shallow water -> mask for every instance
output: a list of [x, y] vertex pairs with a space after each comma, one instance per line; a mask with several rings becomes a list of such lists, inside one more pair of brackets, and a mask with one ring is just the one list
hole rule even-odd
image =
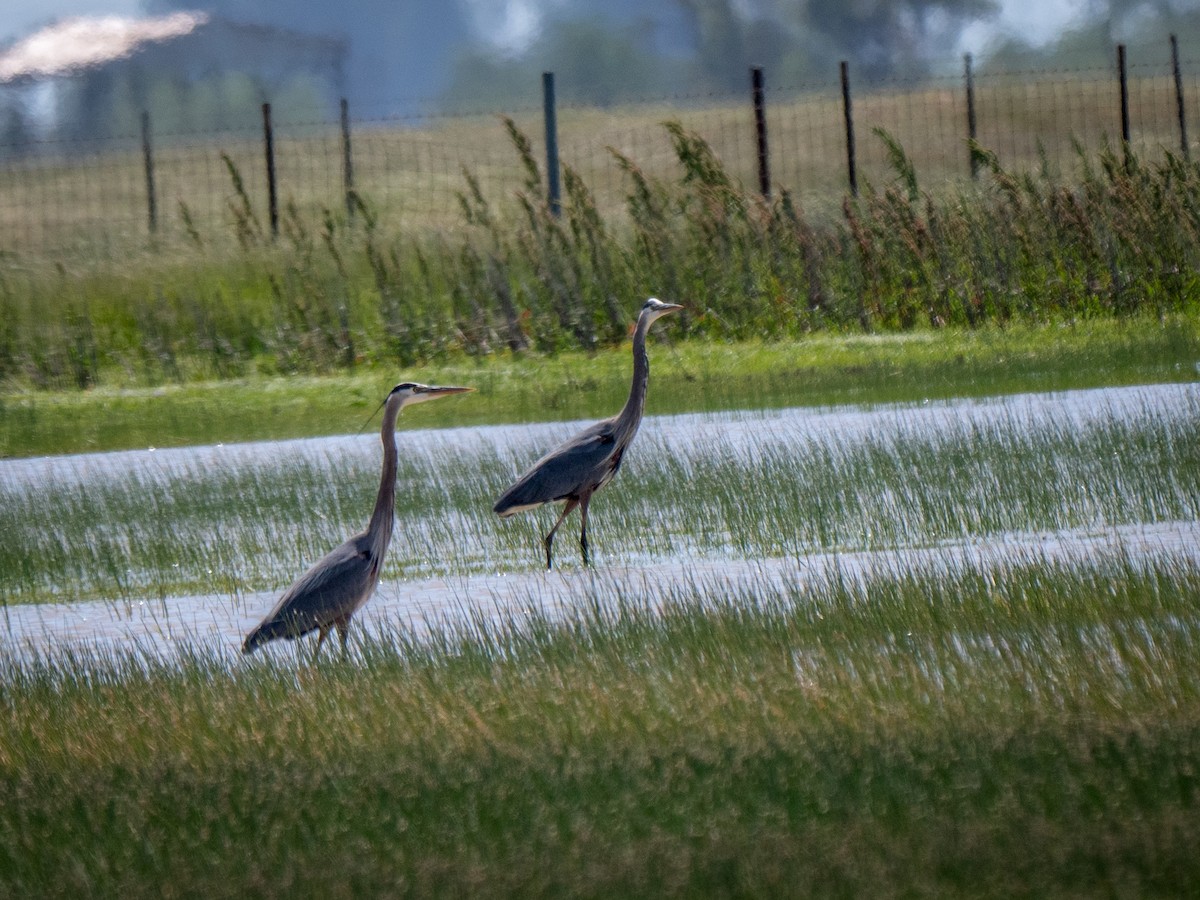
[[[745, 586], [767, 591], [815, 586], [835, 576], [843, 580], [904, 571], [951, 572], [962, 568], [1039, 561], [1087, 564], [1115, 558], [1137, 563], [1165, 559], [1200, 563], [1200, 523], [1188, 521], [1038, 534], [1005, 534], [983, 542], [950, 542], [927, 548], [815, 554], [799, 558], [746, 559], [693, 556], [623, 565], [381, 583], [374, 597], [355, 619], [351, 635], [385, 636], [399, 628], [421, 632], [440, 625], [511, 616], [533, 607], [546, 612], [586, 608], [595, 601], [625, 600], [653, 606], [672, 593], [695, 587], [710, 595], [730, 594]], [[202, 650], [232, 660], [237, 658], [242, 638], [275, 603], [276, 594], [260, 593], [236, 597], [194, 596], [135, 602], [86, 602], [7, 607], [0, 637], [0, 654], [34, 654], [73, 643], [104, 649], [135, 649], [150, 656], [169, 658], [181, 649]], [[258, 653], [294, 655], [297, 645], [276, 641]], [[308, 638], [298, 644], [309, 653], [314, 639]]]
[[[1200, 415], [1200, 382], [1018, 395], [972, 400], [934, 401], [874, 408], [793, 408], [645, 417], [637, 443], [666, 445], [673, 453], [706, 452], [712, 442], [744, 455], [761, 451], [765, 440], [842, 443], [854, 437], [885, 433], [923, 436], [1016, 423], [1031, 429], [1051, 424], [1083, 428], [1090, 423], [1113, 419], [1133, 421], [1147, 417]], [[0, 460], [0, 486], [32, 489], [52, 483], [74, 484], [135, 474], [146, 481], [184, 476], [218, 467], [227, 470], [271, 465], [282, 459], [326, 466], [342, 465], [356, 457], [377, 466], [379, 435], [373, 433], [278, 441]], [[514, 456], [526, 461], [591, 420], [430, 430], [404, 429], [399, 437], [406, 456], [445, 459], [448, 454]]]
[[[384, 635], [398, 628], [422, 630], [434, 625], [516, 614], [533, 606], [552, 612], [615, 597], [653, 604], [671, 592], [699, 586], [708, 594], [753, 584], [764, 588], [801, 586], [831, 577], [1046, 559], [1080, 562], [1117, 556], [1136, 561], [1167, 557], [1195, 560], [1200, 556], [1200, 524], [1194, 520], [1037, 534], [1003, 534], [984, 541], [943, 543], [933, 547], [807, 555], [801, 558], [746, 559], [726, 554], [698, 554], [681, 542], [671, 557], [602, 563], [591, 571], [568, 566], [560, 570], [469, 575], [383, 583], [355, 621], [355, 632]], [[716, 451], [746, 457], [800, 441], [843, 444], [859, 435], [927, 435], [1016, 424], [1031, 429], [1047, 424], [1084, 428], [1089, 422], [1146, 417], [1180, 418], [1200, 415], [1200, 384], [1186, 384], [1041, 394], [864, 409], [791, 409], [646, 418], [639, 441], [643, 452], [668, 452], [685, 460]], [[0, 624], [0, 654], [35, 654], [80, 642], [103, 649], [133, 648], [148, 655], [170, 657], [182, 648], [235, 659], [242, 637], [276, 601], [275, 592], [234, 596], [191, 596], [129, 602], [92, 602], [6, 606]], [[212, 467], [268, 466], [281, 459], [307, 461], [320, 466], [344, 465], [348, 457], [359, 457], [371, 466], [378, 453], [378, 436], [367, 434], [305, 440], [0, 461], [0, 486], [34, 493], [48, 484], [80, 484], [132, 474], [145, 481], [200, 474]], [[579, 426], [580, 422], [403, 432], [404, 454], [439, 459], [486, 454], [527, 462]], [[261, 653], [295, 654], [296, 644], [278, 642]]]

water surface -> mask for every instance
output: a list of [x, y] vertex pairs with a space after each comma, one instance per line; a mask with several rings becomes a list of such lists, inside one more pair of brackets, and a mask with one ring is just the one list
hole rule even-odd
[[[516, 614], [533, 606], [553, 612], [618, 597], [653, 604], [672, 593], [698, 586], [707, 594], [737, 591], [739, 586], [794, 587], [837, 577], [861, 577], [916, 568], [932, 569], [1044, 560], [1080, 562], [1120, 557], [1135, 561], [1168, 557], [1195, 561], [1200, 553], [1200, 523], [1188, 520], [1139, 525], [1101, 526], [1044, 533], [1008, 533], [976, 541], [951, 541], [929, 546], [771, 558], [744, 558], [732, 552], [698, 552], [681, 540], [670, 555], [643, 559], [606, 556], [594, 570], [569, 565], [551, 572], [521, 570], [384, 582], [354, 623], [357, 634], [385, 634], [398, 628], [422, 630], [438, 624]], [[1082, 429], [1101, 420], [1193, 417], [1200, 413], [1200, 385], [1187, 384], [1069, 392], [862, 409], [796, 409], [646, 417], [635, 453], [670, 454], [682, 462], [715, 452], [745, 458], [804, 441], [840, 445], [880, 433], [925, 436], [1011, 426], [1032, 429], [1048, 425]], [[182, 646], [236, 659], [241, 638], [275, 602], [277, 592], [219, 596], [180, 596], [122, 602], [84, 602], [5, 606], [0, 631], [0, 653], [37, 653], [78, 643], [170, 657]], [[0, 461], [0, 487], [35, 493], [50, 484], [81, 485], [134, 474], [147, 484], [220, 468], [259, 467], [298, 457], [318, 466], [335, 467], [356, 456], [368, 465], [379, 456], [377, 434], [299, 440]], [[405, 431], [400, 437], [405, 455], [441, 460], [492, 454], [520, 468], [583, 423], [567, 423]], [[280, 642], [261, 651], [270, 654], [294, 654], [296, 645]]]

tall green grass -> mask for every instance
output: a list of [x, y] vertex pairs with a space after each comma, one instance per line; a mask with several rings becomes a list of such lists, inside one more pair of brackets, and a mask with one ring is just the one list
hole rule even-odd
[[1192, 562], [1107, 559], [1084, 565], [1035, 565], [882, 576], [733, 592], [719, 585], [679, 585], [652, 607], [600, 592], [593, 603], [557, 619], [532, 614], [502, 622], [449, 625], [420, 640], [400, 631], [362, 647], [355, 660], [306, 669], [262, 659], [233, 669], [202, 652], [171, 663], [125, 652], [48, 651], [37, 659], [0, 656], [0, 892], [14, 896], [378, 895], [587, 896], [969, 895], [974, 896], [1187, 895], [1199, 877], [1196, 767], [1200, 764], [1200, 686], [1197, 653], [1200, 574]]
[[[1053, 403], [1041, 417], [1016, 410], [974, 417], [969, 407], [930, 416], [928, 424], [905, 424], [923, 410], [880, 412], [856, 427], [849, 411], [780, 419], [767, 412], [725, 420], [648, 420], [619, 478], [595, 500], [589, 527], [600, 566], [632, 559], [673, 558], [679, 550], [744, 558], [792, 556], [821, 551], [913, 547], [1020, 532], [1080, 529], [1200, 519], [1200, 412], [1185, 394], [1179, 405], [1122, 413], [1096, 399], [1093, 414], [1078, 419]], [[88, 476], [0, 482], [0, 591], [11, 602], [90, 598], [135, 599], [193, 593], [230, 594], [283, 588], [308, 563], [364, 525], [378, 484], [378, 438], [366, 434], [357, 441], [343, 439], [323, 451], [272, 451], [244, 462], [160, 464], [148, 454], [136, 466]], [[540, 537], [554, 517], [552, 509], [501, 522], [491, 512], [492, 502], [520, 471], [574, 426], [401, 435], [396, 536], [384, 575], [394, 579], [540, 567]], [[559, 565], [578, 565], [574, 525], [559, 538]]]
[[[238, 249], [232, 256], [199, 246], [124, 261], [120, 269], [63, 261], [53, 269], [9, 267], [0, 279], [0, 383], [62, 389], [116, 382], [142, 384], [348, 370], [360, 366], [408, 366], [458, 355], [487, 356], [506, 351], [592, 349], [621, 341], [640, 299], [655, 293], [690, 305], [683, 326], [689, 335], [726, 339], [793, 337], [820, 331], [891, 331], [1014, 322], [1061, 322], [1142, 312], [1161, 316], [1195, 309], [1200, 242], [1200, 166], [1169, 156], [1153, 165], [1107, 152], [1096, 159], [1081, 154], [1076, 173], [1006, 171], [987, 151], [976, 149], [990, 175], [980, 187], [933, 193], [922, 189], [914, 165], [896, 139], [879, 131], [896, 176], [844, 201], [839, 217], [811, 216], [786, 192], [768, 202], [732, 178], [707, 141], [673, 121], [665, 124], [678, 164], [675, 176], [650, 175], [628, 156], [612, 151], [627, 179], [628, 204], [619, 222], [602, 214], [583, 176], [565, 168], [563, 216], [551, 216], [530, 142], [510, 120], [505, 125], [526, 178], [510, 203], [489, 200], [470, 171], [463, 174], [461, 230], [413, 239], [386, 227], [366, 196], [352, 225], [342, 212], [288, 210], [279, 241], [266, 238], [246, 202], [232, 202]], [[228, 160], [235, 197], [246, 199], [236, 164]]]
[[[1146, 316], [1055, 325], [1010, 325], [882, 335], [811, 335], [798, 340], [678, 342], [675, 322], [655, 333], [651, 351], [654, 373], [648, 409], [657, 413], [832, 404], [891, 402], [1195, 380], [1200, 359], [1200, 329], [1195, 316]], [[628, 343], [609, 349], [467, 358], [458, 355], [419, 366], [344, 372], [322, 377], [263, 377], [141, 388], [122, 383], [80, 391], [45, 392], [27, 389], [0, 395], [0, 457], [25, 456], [262, 440], [357, 432], [386, 391], [399, 379], [473, 385], [478, 392], [455, 403], [425, 407], [399, 424], [432, 427], [606, 417], [622, 405], [629, 389]]]

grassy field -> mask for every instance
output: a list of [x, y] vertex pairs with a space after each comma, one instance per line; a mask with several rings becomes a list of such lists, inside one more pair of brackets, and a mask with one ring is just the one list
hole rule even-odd
[[[72, 155], [11, 161], [0, 168], [0, 234], [7, 250], [23, 261], [69, 257], [121, 261], [149, 243], [145, 175], [138, 125], [134, 122], [128, 138], [96, 146], [94, 154], [72, 144]], [[493, 204], [520, 187], [525, 173], [505, 143], [497, 114], [477, 114], [408, 121], [355, 123], [352, 145], [357, 190], [374, 202], [390, 225], [413, 233], [462, 228], [458, 197], [464, 168], [476, 173]], [[755, 130], [747, 97], [688, 97], [609, 108], [562, 107], [558, 115], [560, 154], [592, 186], [605, 218], [623, 215], [628, 187], [608, 147], [635, 159], [646, 173], [665, 180], [674, 176], [677, 161], [661, 122], [676, 118], [708, 140], [733, 176], [748, 186], [757, 184]], [[977, 72], [975, 105], [979, 140], [1013, 170], [1035, 169], [1047, 162], [1061, 172], [1075, 169], [1077, 143], [1093, 152], [1120, 139], [1115, 74], [1107, 71], [1002, 74]], [[265, 222], [266, 179], [257, 107], [247, 128], [216, 135], [189, 135], [162, 121], [154, 130], [158, 230], [153, 242], [159, 250], [189, 245], [196, 234], [209, 245], [232, 242], [230, 202], [241, 205], [227, 175], [225, 157], [237, 167], [260, 222]], [[884, 128], [905, 146], [929, 184], [964, 183], [969, 175], [966, 98], [961, 76], [916, 85], [901, 84], [854, 92], [859, 179], [885, 185], [893, 176], [886, 146], [872, 136], [873, 128]], [[827, 206], [848, 186], [842, 104], [836, 70], [825, 85], [771, 85], [767, 108], [774, 187], [790, 191], [807, 205]], [[341, 135], [336, 127], [312, 125], [322, 117], [317, 111], [296, 123], [279, 123], [275, 143], [280, 195], [310, 220], [344, 209]], [[1169, 75], [1135, 67], [1130, 80], [1134, 150], [1149, 160], [1179, 146], [1174, 91]], [[506, 110], [533, 139], [541, 160], [541, 109], [536, 103], [526, 110]], [[1197, 86], [1189, 72], [1184, 90], [1193, 94]]]
[[720, 341], [786, 340], [817, 334], [872, 334], [1149, 317], [1195, 316], [1200, 255], [1200, 166], [1173, 154], [1081, 150], [1071, 168], [1007, 166], [999, 153], [980, 144], [972, 150], [983, 174], [978, 182], [942, 187], [923, 160], [909, 153], [904, 134], [875, 133], [889, 172], [853, 198], [833, 189], [820, 204], [782, 190], [765, 200], [739, 176], [736, 155], [677, 118], [655, 125], [673, 160], [669, 166], [647, 163], [638, 147], [605, 151], [618, 171], [619, 210], [600, 198], [605, 181], [583, 169], [564, 167], [562, 215], [552, 215], [545, 193], [541, 159], [520, 123], [504, 119], [491, 143], [521, 175], [497, 196], [480, 171], [455, 168], [455, 228], [399, 227], [381, 200], [359, 194], [353, 223], [341, 203], [317, 212], [287, 205], [277, 238], [267, 228], [242, 165], [226, 154], [229, 188], [219, 239], [194, 229], [186, 241], [100, 256], [78, 253], [38, 259], [7, 255], [0, 270], [0, 384], [7, 393], [126, 386], [156, 387], [205, 381], [379, 370], [523, 352], [595, 351], [621, 343], [639, 301], [652, 294], [691, 305], [681, 324], [688, 336]]
[[[1192, 381], [1200, 376], [1200, 326], [1194, 316], [1147, 317], [971, 330], [950, 329], [886, 335], [814, 335], [796, 342], [677, 341], [678, 328], [662, 325], [651, 350], [653, 373], [649, 410], [660, 413], [923, 400], [1116, 385]], [[430, 406], [400, 426], [430, 427], [600, 417], [618, 410], [629, 388], [628, 345], [589, 353], [573, 352], [452, 358], [437, 362], [318, 377], [263, 377], [149, 387], [121, 384], [79, 392], [15, 390], [0, 394], [0, 458], [356, 433], [392, 384], [402, 380], [473, 385], [478, 392], [453, 404]]]
[[178, 667], [127, 654], [50, 653], [34, 663], [2, 659], [4, 716], [0, 717], [0, 891], [11, 896], [358, 896], [973, 896], [1188, 895], [1200, 881], [1197, 763], [1200, 758], [1200, 686], [1196, 673], [1200, 571], [1186, 562], [1137, 565], [1113, 558], [1084, 566], [1046, 565], [896, 576], [731, 595], [722, 587], [682, 586], [650, 609], [609, 596], [563, 620], [527, 615], [506, 623], [444, 630], [418, 642], [401, 633], [363, 647], [355, 661], [306, 669], [266, 662], [229, 670], [198, 655]]

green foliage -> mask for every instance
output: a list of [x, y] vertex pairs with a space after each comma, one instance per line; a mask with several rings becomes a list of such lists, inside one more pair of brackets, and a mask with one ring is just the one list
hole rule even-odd
[[[379, 308], [395, 353], [377, 364], [317, 377], [255, 375], [240, 361], [241, 353], [220, 341], [216, 322], [201, 311], [179, 307], [168, 290], [143, 329], [156, 328], [159, 316], [167, 323], [145, 352], [154, 354], [141, 369], [176, 368], [182, 381], [189, 376], [187, 359], [174, 355], [167, 336], [179, 316], [194, 315], [218, 380], [142, 388], [139, 368], [84, 392], [25, 390], [0, 396], [0, 457], [8, 457], [289, 438], [354, 433], [397, 378], [476, 385], [480, 392], [459, 402], [422, 407], [421, 419], [437, 426], [543, 421], [608, 415], [623, 402], [629, 387], [628, 345], [589, 351], [480, 356], [448, 352], [434, 345], [441, 319], [416, 306], [400, 312], [401, 294], [391, 295], [388, 281], [402, 264], [391, 257], [379, 260], [385, 292]], [[669, 358], [655, 365], [651, 409], [668, 413], [775, 407], [899, 402], [1194, 380], [1200, 353], [1200, 329], [1195, 316], [1104, 318], [1064, 325], [1004, 325], [878, 335], [810, 335], [802, 340], [674, 342], [681, 316], [655, 334], [670, 339]], [[429, 353], [432, 361], [423, 365], [403, 354], [408, 346]], [[0, 345], [12, 340], [14, 328], [0, 319]], [[820, 302], [820, 283], [810, 287]]]
[[676, 122], [663, 123], [679, 164], [676, 177], [651, 177], [633, 158], [611, 150], [630, 187], [623, 216], [605, 219], [581, 173], [565, 166], [562, 215], [552, 214], [531, 142], [509, 118], [502, 124], [522, 166], [523, 184], [508, 201], [487, 197], [476, 174], [466, 171], [459, 196], [464, 229], [434, 237], [407, 237], [385, 228], [367, 196], [353, 196], [354, 214], [287, 205], [279, 241], [264, 233], [234, 158], [222, 155], [230, 177], [229, 220], [239, 253], [225, 256], [180, 207], [189, 240], [169, 253], [134, 260], [122, 271], [13, 270], [0, 291], [0, 379], [38, 387], [88, 387], [115, 378], [152, 383], [245, 373], [321, 373], [367, 365], [413, 365], [463, 352], [480, 357], [500, 351], [591, 349], [621, 342], [641, 298], [656, 294], [688, 305], [685, 327], [691, 334], [735, 339], [788, 338], [819, 331], [899, 331], [1015, 322], [1067, 322], [1144, 312], [1159, 316], [1195, 310], [1200, 266], [1200, 166], [1170, 154], [1155, 165], [1109, 150], [1094, 160], [1080, 154], [1077, 179], [1067, 181], [1050, 171], [1010, 172], [981, 146], [971, 149], [985, 176], [979, 186], [938, 194], [921, 189], [915, 167], [896, 139], [879, 129], [897, 178], [844, 199], [841, 218], [812, 219], [787, 192], [768, 200], [738, 184], [703, 138]]

